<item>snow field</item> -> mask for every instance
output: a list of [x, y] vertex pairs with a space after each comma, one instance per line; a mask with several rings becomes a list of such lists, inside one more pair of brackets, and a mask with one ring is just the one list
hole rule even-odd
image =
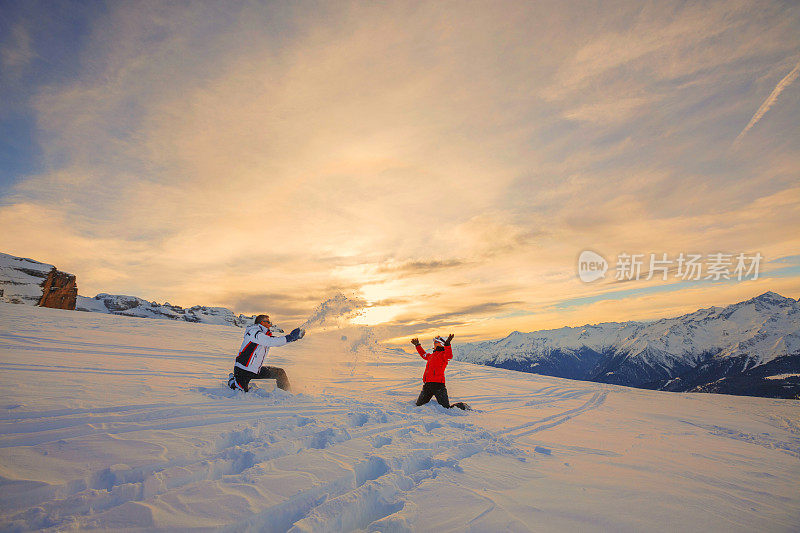
[[305, 340], [271, 351], [267, 363], [284, 367], [298, 393], [289, 395], [263, 380], [247, 395], [224, 386], [243, 332], [239, 328], [160, 321], [0, 304], [0, 529], [8, 531], [86, 529], [269, 531], [429, 531], [647, 530], [796, 531], [800, 522], [800, 403], [791, 401], [695, 394], [662, 393], [518, 373], [453, 361], [446, 373], [451, 401], [467, 400], [477, 411], [446, 410], [433, 403], [415, 408], [424, 362], [417, 356], [380, 348], [362, 330], [342, 324], [310, 331]]

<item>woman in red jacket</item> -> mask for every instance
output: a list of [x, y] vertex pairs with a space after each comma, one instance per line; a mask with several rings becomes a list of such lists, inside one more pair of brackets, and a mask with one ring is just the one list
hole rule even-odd
[[434, 337], [434, 350], [429, 354], [421, 347], [418, 337], [410, 341], [416, 348], [420, 356], [427, 361], [423, 379], [423, 388], [416, 402], [417, 407], [426, 404], [435, 396], [439, 404], [446, 408], [457, 407], [463, 410], [471, 409], [468, 405], [462, 402], [450, 405], [445, 382], [444, 371], [449, 361], [453, 356], [450, 344], [455, 334], [450, 334], [446, 340], [440, 336]]

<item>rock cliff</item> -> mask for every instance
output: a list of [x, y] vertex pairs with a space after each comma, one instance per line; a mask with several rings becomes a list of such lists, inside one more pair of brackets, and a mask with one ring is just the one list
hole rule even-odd
[[73, 310], [76, 305], [77, 289], [75, 276], [58, 270], [55, 266], [26, 258], [22, 258], [0, 253], [0, 300], [8, 303], [32, 305]]
[[42, 296], [38, 303], [39, 306], [46, 307], [73, 310], [75, 309], [78, 292], [75, 275], [66, 273], [53, 268], [48, 274], [46, 279], [42, 282]]

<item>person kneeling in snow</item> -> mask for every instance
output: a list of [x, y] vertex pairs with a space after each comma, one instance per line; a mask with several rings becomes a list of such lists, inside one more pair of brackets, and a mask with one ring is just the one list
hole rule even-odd
[[446, 408], [456, 407], [463, 410], [471, 409], [468, 405], [462, 402], [450, 405], [445, 382], [444, 371], [449, 361], [453, 356], [450, 344], [455, 334], [450, 334], [446, 340], [440, 336], [434, 337], [434, 350], [429, 354], [421, 347], [418, 337], [410, 341], [416, 348], [420, 356], [427, 361], [423, 379], [424, 384], [416, 403], [417, 407], [426, 404], [435, 396], [439, 404]]
[[278, 388], [288, 391], [292, 390], [285, 371], [281, 368], [262, 365], [270, 347], [277, 347], [301, 339], [305, 334], [305, 330], [297, 328], [286, 336], [274, 337], [271, 331], [272, 324], [268, 315], [258, 315], [253, 324], [246, 329], [243, 342], [236, 358], [233, 373], [229, 374], [228, 384], [231, 389], [249, 391], [249, 382], [254, 379], [276, 379]]

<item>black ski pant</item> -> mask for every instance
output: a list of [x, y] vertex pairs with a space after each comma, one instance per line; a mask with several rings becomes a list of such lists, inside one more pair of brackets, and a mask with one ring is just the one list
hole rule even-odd
[[258, 373], [249, 372], [238, 367], [234, 367], [234, 377], [237, 383], [247, 392], [249, 389], [249, 382], [254, 379], [276, 379], [277, 387], [283, 390], [290, 391], [291, 387], [286, 373], [283, 368], [268, 366], [262, 366]]
[[425, 382], [416, 403], [417, 407], [423, 405], [429, 402], [434, 395], [438, 403], [446, 408], [456, 407], [465, 411], [466, 407], [462, 402], [460, 402], [450, 405], [446, 387], [444, 383], [430, 382]]

